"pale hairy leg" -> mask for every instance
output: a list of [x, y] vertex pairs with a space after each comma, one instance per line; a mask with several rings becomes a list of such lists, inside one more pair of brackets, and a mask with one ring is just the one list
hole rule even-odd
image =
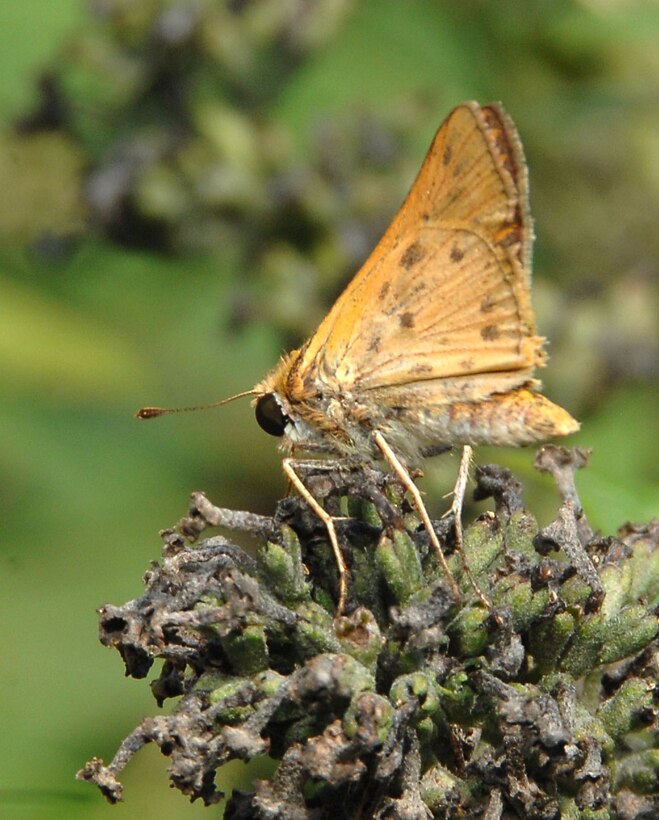
[[337, 608], [335, 617], [339, 617], [343, 614], [347, 596], [347, 568], [339, 544], [333, 517], [323, 508], [308, 489], [296, 471], [295, 466], [298, 462], [291, 458], [285, 458], [282, 463], [282, 467], [291, 484], [295, 487], [300, 495], [323, 522], [326, 528], [335, 559], [339, 575], [339, 592]]
[[[334, 555], [339, 575], [339, 596], [336, 613], [337, 618], [343, 614], [347, 597], [347, 581], [348, 573], [338, 539], [335, 523], [336, 517], [331, 516], [320, 504], [306, 486], [296, 469], [308, 463], [291, 458], [285, 458], [281, 464], [289, 481], [325, 525]], [[405, 466], [399, 459], [380, 431], [375, 431], [373, 435], [374, 441], [388, 463], [411, 496], [454, 595], [457, 601], [461, 599], [461, 593], [449, 567], [420, 492]], [[456, 482], [453, 491], [453, 501], [448, 514], [453, 514], [457, 548], [462, 558], [463, 567], [471, 585], [481, 601], [488, 609], [492, 610], [492, 604], [483, 592], [470, 569], [464, 551], [463, 534], [461, 520], [462, 511], [473, 451], [469, 445], [464, 445]], [[311, 463], [316, 468], [328, 468], [330, 465], [321, 461]]]
[[475, 578], [468, 563], [464, 549], [463, 533], [461, 520], [463, 505], [473, 452], [472, 447], [464, 444], [457, 477], [453, 492], [453, 499], [450, 511], [454, 517], [454, 527], [457, 548], [461, 556], [464, 570], [474, 591], [487, 609], [493, 610], [492, 603], [483, 592]]
[[[431, 543], [436, 553], [441, 566], [448, 580], [455, 598], [459, 601], [462, 597], [459, 588], [449, 568], [438, 538], [431, 521], [420, 492], [411, 477], [406, 467], [398, 458], [384, 437], [379, 431], [374, 431], [373, 439], [385, 458], [400, 480], [404, 487], [410, 494], [423, 523]], [[463, 482], [466, 487], [466, 476]], [[462, 491], [464, 497], [464, 485]], [[469, 465], [467, 462], [467, 473]]]

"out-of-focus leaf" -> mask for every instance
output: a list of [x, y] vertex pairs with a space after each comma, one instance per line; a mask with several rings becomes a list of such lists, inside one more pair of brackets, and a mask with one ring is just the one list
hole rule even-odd
[[82, 173], [84, 158], [72, 142], [59, 132], [23, 136], [7, 135], [0, 136], [0, 227], [0, 241], [29, 243], [49, 234], [66, 235], [80, 232], [84, 226], [84, 210], [81, 198]]
[[94, 317], [82, 315], [66, 304], [46, 295], [38, 289], [20, 284], [5, 277], [0, 279], [0, 375], [4, 393], [25, 392], [54, 397], [75, 403], [112, 402], [126, 390], [146, 381], [145, 369], [138, 353], [110, 327], [104, 327]]
[[[437, 106], [437, 125], [445, 107], [474, 92], [466, 90], [482, 82], [483, 54], [479, 44], [453, 23], [447, 4], [408, 0], [403, 10], [398, 0], [368, 0], [358, 4], [348, 26], [338, 33], [330, 49], [316, 53], [302, 65], [283, 91], [275, 107], [276, 113], [290, 126], [300, 145], [308, 145], [309, 130], [318, 115], [318, 101], [322, 99], [324, 111], [346, 120], [354, 116], [354, 111], [370, 107], [386, 111], [392, 102], [418, 95]], [[418, 134], [418, 144], [421, 149], [430, 136]]]
[[52, 3], [41, 0], [21, 0], [21, 2], [4, 2], [0, 4], [0, 29], [3, 33], [0, 55], [0, 112], [10, 111], [16, 114], [34, 98], [34, 74], [61, 45], [62, 38], [73, 31], [83, 12], [84, 3], [79, 0], [58, 0]]
[[588, 419], [587, 426], [578, 435], [578, 443], [593, 449], [589, 468], [579, 474], [577, 482], [580, 489], [582, 502], [595, 527], [605, 530], [614, 528], [624, 520], [647, 521], [659, 514], [659, 472], [656, 459], [657, 411], [659, 404], [659, 390], [652, 384], [629, 385], [610, 394], [596, 414]]

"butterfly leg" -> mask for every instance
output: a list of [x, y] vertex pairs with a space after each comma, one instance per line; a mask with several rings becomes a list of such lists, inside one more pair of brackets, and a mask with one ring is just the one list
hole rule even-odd
[[406, 467], [398, 458], [384, 437], [379, 431], [374, 431], [373, 436], [374, 440], [384, 457], [396, 474], [405, 488], [410, 494], [423, 523], [431, 543], [435, 550], [441, 566], [448, 580], [455, 598], [459, 601], [462, 597], [459, 588], [449, 568], [438, 538], [431, 521], [420, 492], [414, 483]]
[[296, 459], [286, 458], [282, 462], [282, 467], [289, 481], [297, 490], [300, 495], [308, 504], [325, 525], [334, 555], [339, 575], [339, 595], [336, 613], [335, 617], [339, 617], [343, 614], [347, 596], [347, 568], [339, 544], [333, 517], [321, 506], [308, 489], [296, 471], [295, 467]]
[[456, 481], [453, 492], [453, 499], [450, 511], [454, 517], [454, 528], [457, 548], [461, 556], [464, 569], [471, 585], [478, 597], [488, 610], [492, 610], [492, 604], [480, 587], [469, 566], [464, 550], [463, 530], [461, 521], [463, 505], [473, 452], [472, 447], [464, 444], [460, 464]]
[[[289, 460], [291, 464], [297, 465], [300, 469], [310, 463], [298, 458], [296, 454], [300, 448], [293, 444], [291, 446], [291, 456]], [[294, 486], [289, 476], [286, 485], [285, 498], [288, 498], [292, 494], [293, 486]], [[323, 462], [317, 461], [312, 462], [313, 467], [317, 469], [319, 465], [323, 466]]]

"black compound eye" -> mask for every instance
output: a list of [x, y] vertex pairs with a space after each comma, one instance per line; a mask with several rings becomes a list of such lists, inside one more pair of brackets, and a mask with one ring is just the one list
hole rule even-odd
[[264, 431], [273, 436], [280, 437], [284, 435], [286, 425], [290, 420], [283, 412], [273, 393], [268, 393], [258, 398], [255, 408], [255, 414], [257, 422]]

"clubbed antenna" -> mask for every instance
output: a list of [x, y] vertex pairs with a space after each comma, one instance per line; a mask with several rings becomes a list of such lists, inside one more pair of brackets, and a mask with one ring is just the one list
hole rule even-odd
[[253, 395], [258, 395], [258, 390], [252, 389], [231, 396], [222, 400], [204, 405], [166, 408], [151, 406], [144, 407], [136, 412], [136, 418], [140, 420], [146, 420], [156, 418], [164, 415], [171, 414], [200, 411], [210, 409], [224, 405], [243, 397]]

